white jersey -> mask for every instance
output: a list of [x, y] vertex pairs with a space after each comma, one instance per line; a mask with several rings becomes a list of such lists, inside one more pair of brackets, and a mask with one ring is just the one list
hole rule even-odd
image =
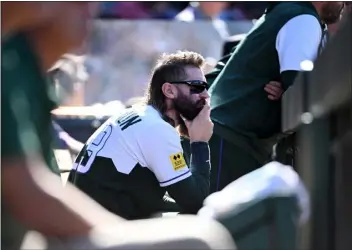
[[96, 158], [108, 158], [112, 160], [114, 166], [118, 172], [128, 176], [136, 166], [148, 169], [153, 172], [161, 187], [165, 187], [185, 179], [192, 175], [184, 159], [179, 135], [174, 127], [162, 119], [161, 114], [151, 106], [135, 106], [125, 110], [122, 114], [112, 117], [103, 124], [89, 139], [86, 144], [86, 157], [74, 164], [74, 169], [81, 174], [88, 173]]

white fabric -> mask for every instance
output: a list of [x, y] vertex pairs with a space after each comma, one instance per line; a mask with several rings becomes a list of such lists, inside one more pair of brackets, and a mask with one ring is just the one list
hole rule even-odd
[[280, 30], [277, 36], [276, 41], [276, 49], [279, 57], [280, 67], [280, 72], [289, 70], [302, 71], [301, 66], [302, 61], [309, 60], [314, 61], [318, 54], [318, 51], [322, 35], [322, 31], [321, 26], [317, 19], [311, 15], [304, 14], [295, 17], [288, 21]]
[[310, 203], [308, 193], [297, 173], [289, 166], [283, 165], [277, 162], [271, 162], [262, 167], [243, 176], [230, 184], [221, 191], [213, 194], [206, 198], [204, 207], [200, 210], [198, 214], [205, 217], [212, 217], [212, 215], [215, 211], [212, 204], [216, 205], [216, 214], [220, 216], [222, 212], [228, 211], [239, 212], [255, 202], [271, 197], [287, 197], [294, 196], [297, 198], [299, 207], [301, 211], [300, 218], [300, 222], [303, 223], [308, 220], [310, 213]]
[[229, 232], [219, 223], [213, 220], [199, 218], [198, 216], [182, 215], [172, 218], [163, 218], [143, 220], [126, 221], [122, 222], [117, 225], [105, 226], [100, 227], [93, 230], [88, 237], [83, 237], [76, 239], [72, 239], [65, 241], [53, 240], [49, 240], [46, 250], [87, 249], [112, 250], [140, 250], [151, 249], [155, 250], [176, 249], [190, 250], [188, 249], [210, 250], [221, 249], [226, 250], [231, 249], [235, 250], [236, 246]]
[[[167, 186], [178, 182], [192, 175], [186, 164], [181, 168], [175, 170], [171, 160], [170, 156], [177, 154], [183, 154], [180, 138], [175, 128], [163, 120], [157, 110], [150, 106], [134, 106], [133, 108], [123, 111], [123, 113], [112, 117], [107, 121], [91, 136], [87, 142], [87, 152], [90, 157], [85, 165], [81, 164], [77, 164], [73, 167], [79, 172], [84, 173], [88, 172], [93, 161], [96, 156], [111, 158], [117, 171], [125, 174], [129, 174], [137, 164], [150, 169], [155, 175], [159, 182], [160, 186]], [[125, 126], [129, 122], [134, 124], [127, 127]]]
[[142, 136], [138, 138], [140, 148], [143, 149], [144, 160], [143, 164], [151, 170], [156, 176], [159, 181], [160, 186], [164, 187], [175, 183], [179, 181], [183, 180], [191, 175], [190, 171], [186, 165], [182, 168], [176, 171], [171, 163], [170, 156], [178, 153], [182, 153], [183, 151], [180, 141], [180, 136], [176, 131], [174, 127], [163, 121], [162, 126], [158, 121], [155, 125], [151, 124], [151, 125]]
[[231, 249], [235, 250], [236, 246], [230, 234], [224, 226], [214, 220], [199, 218], [198, 216], [182, 215], [176, 217], [128, 221], [121, 221], [119, 224], [106, 226], [101, 225], [99, 228], [94, 228], [87, 236], [77, 237], [73, 237], [68, 239], [46, 238], [38, 233], [34, 232], [28, 233], [20, 249], [53, 250], [65, 250], [69, 249], [82, 250], [90, 249], [103, 250], [140, 250], [151, 249], [155, 250], [176, 249], [182, 249], [187, 250], [191, 249], [208, 250], [216, 250], [221, 249], [226, 250]]

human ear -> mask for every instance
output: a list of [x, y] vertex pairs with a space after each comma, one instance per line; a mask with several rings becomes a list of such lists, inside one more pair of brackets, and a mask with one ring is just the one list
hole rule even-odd
[[174, 85], [171, 84], [167, 82], [165, 83], [164, 83], [162, 87], [162, 91], [165, 96], [170, 99], [172, 99], [176, 98], [177, 92], [177, 90]]

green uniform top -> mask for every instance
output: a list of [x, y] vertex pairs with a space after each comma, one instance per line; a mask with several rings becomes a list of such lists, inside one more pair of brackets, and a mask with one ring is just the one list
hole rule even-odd
[[226, 65], [219, 64], [217, 68], [206, 76], [211, 85], [209, 92], [211, 97], [211, 117], [214, 122], [227, 128], [238, 134], [242, 134], [251, 138], [268, 138], [281, 131], [281, 105], [280, 101], [272, 101], [268, 99], [267, 94], [264, 90], [265, 85], [274, 80], [281, 81], [280, 63], [276, 43], [276, 39], [280, 30], [289, 20], [300, 15], [308, 15], [313, 16], [319, 27], [319, 17], [313, 5], [309, 2], [282, 2], [265, 13], [256, 23], [252, 29], [242, 41], [238, 45], [231, 55], [222, 59]]
[[[24, 34], [17, 34], [2, 39], [1, 70], [2, 77], [1, 102], [1, 155], [2, 159], [8, 157], [19, 157], [34, 154], [42, 156], [46, 163], [52, 171], [57, 172], [58, 170], [51, 145], [52, 128], [51, 121], [51, 110], [55, 107], [54, 98], [48, 93], [52, 93], [50, 89], [45, 77], [39, 66], [38, 59], [35, 55], [31, 47], [29, 42]], [[9, 215], [6, 204], [2, 203], [2, 245], [4, 249], [8, 249], [15, 244], [20, 244], [24, 231]], [[1, 167], [6, 168], [6, 164]]]
[[31, 154], [40, 154], [44, 159], [46, 163], [52, 171], [57, 172], [57, 165], [53, 156], [52, 141], [51, 111], [56, 107], [53, 89], [48, 83], [45, 75], [41, 70], [38, 63], [38, 59], [34, 53], [25, 35], [20, 34], [2, 41], [1, 73], [2, 71], [2, 90], [1, 94], [2, 102], [1, 112], [2, 120], [2, 135], [1, 139], [2, 147], [2, 157], [6, 157], [21, 156]]
[[213, 84], [216, 78], [221, 72], [225, 66], [227, 62], [230, 58], [232, 54], [236, 47], [234, 47], [229, 54], [226, 55], [221, 58], [217, 63], [213, 69], [213, 70], [206, 74], [206, 76], [207, 82], [209, 87]]

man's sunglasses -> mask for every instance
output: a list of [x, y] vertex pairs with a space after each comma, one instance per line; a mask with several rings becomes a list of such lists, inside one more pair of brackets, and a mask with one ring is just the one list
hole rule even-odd
[[169, 83], [174, 84], [185, 84], [190, 86], [190, 93], [193, 94], [199, 94], [208, 89], [208, 85], [207, 82], [198, 80], [191, 80], [189, 81], [174, 81]]

